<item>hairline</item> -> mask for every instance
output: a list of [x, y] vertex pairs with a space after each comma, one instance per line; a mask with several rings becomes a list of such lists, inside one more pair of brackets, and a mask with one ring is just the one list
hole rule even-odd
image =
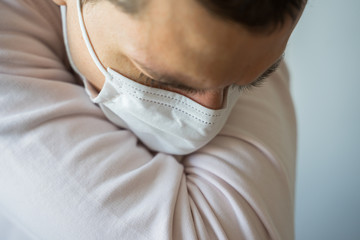
[[[216, 13], [207, 7], [203, 5], [201, 0], [193, 0], [198, 3], [211, 14], [215, 17], [222, 20], [230, 23], [234, 23], [247, 29], [250, 33], [260, 35], [270, 35], [278, 29], [282, 27], [283, 23], [282, 22], [278, 23], [275, 22], [271, 23], [270, 21], [268, 25], [260, 26], [249, 26], [241, 22], [235, 21]], [[129, 1], [125, 0], [80, 0], [82, 6], [89, 3], [94, 4], [103, 1], [107, 1], [113, 4], [118, 7], [123, 11], [128, 14], [135, 16], [139, 16], [139, 15], [145, 7], [149, 1], [143, 0], [133, 0]], [[301, 0], [301, 9], [295, 9], [296, 14], [292, 15], [291, 13], [287, 12], [284, 13], [284, 17], [288, 16], [291, 17], [292, 22], [295, 23], [298, 17], [302, 12], [308, 1], [306, 0]]]

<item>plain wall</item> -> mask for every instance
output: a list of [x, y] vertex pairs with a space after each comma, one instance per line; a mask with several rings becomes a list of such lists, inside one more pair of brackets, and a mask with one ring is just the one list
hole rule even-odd
[[302, 18], [289, 43], [286, 57], [292, 76], [292, 90], [297, 111], [299, 132], [298, 139], [298, 158], [296, 200], [296, 240], [360, 240], [360, 45], [360, 0], [310, 0]]

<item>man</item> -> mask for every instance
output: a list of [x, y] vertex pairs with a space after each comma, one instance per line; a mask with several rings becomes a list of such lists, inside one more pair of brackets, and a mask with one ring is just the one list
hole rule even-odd
[[[48, 0], [18, 1], [2, 0], [0, 4], [0, 49], [0, 91], [2, 98], [0, 138], [3, 155], [0, 167], [1, 189], [0, 205], [2, 212], [37, 238], [46, 239], [293, 239], [293, 207], [296, 134], [295, 123], [285, 65], [280, 63], [289, 37], [299, 18], [305, 3], [301, 1], [218, 1], [193, 0], [105, 1], [54, 0], [62, 9], [63, 28], [61, 30], [59, 9]], [[259, 83], [272, 74], [264, 86], [245, 95], [239, 91]], [[77, 74], [73, 74], [67, 64], [68, 60]], [[82, 82], [89, 97], [84, 94]], [[278, 66], [280, 71], [273, 73]]]

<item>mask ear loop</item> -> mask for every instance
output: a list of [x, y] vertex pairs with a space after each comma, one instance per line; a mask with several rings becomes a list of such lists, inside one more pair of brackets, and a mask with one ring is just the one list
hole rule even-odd
[[81, 0], [77, 0], [77, 6], [79, 21], [82, 34], [84, 40], [88, 50], [93, 60], [98, 68], [103, 74], [106, 78], [110, 78], [111, 80], [111, 75], [108, 73], [99, 60], [94, 50], [89, 38], [84, 22], [82, 12]]

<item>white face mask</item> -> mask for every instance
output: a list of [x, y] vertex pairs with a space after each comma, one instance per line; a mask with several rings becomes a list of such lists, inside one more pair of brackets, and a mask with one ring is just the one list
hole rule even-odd
[[[180, 94], [173, 92], [143, 85], [131, 80], [109, 68], [105, 69], [98, 59], [91, 45], [84, 25], [80, 3], [80, 0], [77, 0], [79, 19], [82, 34], [88, 49], [94, 61], [106, 79], [103, 87], [101, 91], [96, 97], [92, 98], [93, 102], [98, 103], [109, 120], [119, 126], [130, 130], [149, 148], [155, 151], [178, 155], [184, 155], [192, 152], [202, 147], [215, 137], [223, 127], [233, 107], [237, 100], [239, 93], [234, 87], [229, 87], [226, 91], [224, 105], [222, 109], [216, 110], [209, 109]], [[68, 46], [66, 34], [66, 7], [62, 6], [62, 13], [65, 43], [70, 61], [74, 69], [78, 72], [71, 59]]]

